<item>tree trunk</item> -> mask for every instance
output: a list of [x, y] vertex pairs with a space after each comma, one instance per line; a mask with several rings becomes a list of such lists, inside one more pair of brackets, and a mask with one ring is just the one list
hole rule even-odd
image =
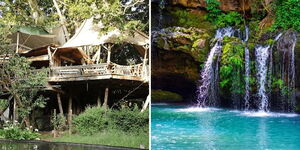
[[57, 0], [53, 0], [53, 2], [59, 16], [61, 25], [62, 25], [66, 40], [67, 42], [70, 38], [69, 37], [69, 33], [66, 27], [65, 22], [65, 18], [62, 14], [56, 1]]

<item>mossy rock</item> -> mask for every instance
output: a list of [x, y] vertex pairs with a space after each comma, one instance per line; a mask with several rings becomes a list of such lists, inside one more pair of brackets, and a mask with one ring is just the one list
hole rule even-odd
[[167, 91], [159, 90], [152, 90], [151, 94], [152, 102], [181, 102], [183, 100], [182, 96], [176, 93], [171, 92]]
[[204, 62], [206, 58], [207, 53], [209, 50], [209, 42], [213, 37], [213, 33], [210, 33], [208, 30], [195, 28], [169, 27], [171, 28], [166, 28], [159, 31], [155, 33], [155, 37], [153, 39], [154, 43], [157, 47], [165, 50], [176, 51], [181, 51], [185, 53], [189, 54], [193, 57], [195, 61], [200, 62]]

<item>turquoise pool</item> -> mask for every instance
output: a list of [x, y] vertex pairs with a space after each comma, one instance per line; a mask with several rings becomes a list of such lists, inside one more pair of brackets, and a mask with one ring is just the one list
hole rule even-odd
[[295, 114], [271, 113], [247, 112], [212, 108], [203, 109], [177, 105], [157, 104], [152, 106], [151, 114], [152, 119], [151, 134], [151, 140], [152, 150], [164, 150], [168, 149], [173, 150], [199, 150], [197, 149], [204, 150], [208, 149], [211, 150], [253, 150], [267, 149], [274, 150], [295, 150], [300, 149], [300, 116]]

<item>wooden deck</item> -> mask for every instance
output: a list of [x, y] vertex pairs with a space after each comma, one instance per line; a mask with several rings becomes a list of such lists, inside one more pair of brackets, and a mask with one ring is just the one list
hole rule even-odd
[[49, 78], [49, 82], [63, 82], [76, 81], [97, 80], [113, 79], [128, 80], [139, 81], [144, 82], [148, 82], [148, 66], [144, 66], [141, 64], [126, 66], [125, 66], [112, 63], [109, 64], [104, 63], [100, 64], [85, 65], [75, 66], [71, 66], [53, 67], [50, 69]]

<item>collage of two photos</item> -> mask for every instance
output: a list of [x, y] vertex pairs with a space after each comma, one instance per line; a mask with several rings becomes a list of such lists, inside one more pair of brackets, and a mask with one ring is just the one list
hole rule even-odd
[[300, 96], [299, 92], [300, 82], [300, 50], [299, 44], [300, 0], [120, 0], [2, 0], [0, 4], [0, 150], [86, 150], [107, 149], [196, 150], [266, 150], [300, 150]]

